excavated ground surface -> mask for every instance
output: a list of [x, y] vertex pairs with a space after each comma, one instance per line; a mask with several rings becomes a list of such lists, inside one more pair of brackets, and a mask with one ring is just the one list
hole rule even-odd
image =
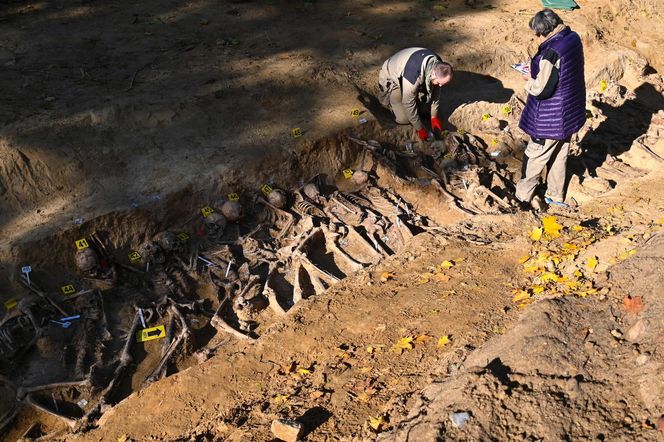
[[[303, 2], [192, 2], [185, 4], [12, 3], [3, 6], [0, 56], [9, 95], [0, 108], [0, 228], [0, 300], [8, 303], [1, 330], [3, 387], [0, 421], [16, 413], [3, 434], [6, 439], [151, 440], [269, 440], [272, 418], [299, 419], [309, 440], [433, 440], [437, 438], [557, 440], [567, 438], [651, 440], [661, 437], [662, 418], [661, 299], [660, 286], [664, 112], [659, 36], [647, 31], [662, 25], [661, 13], [651, 1], [584, 2], [582, 9], [561, 16], [581, 34], [586, 45], [589, 122], [574, 141], [569, 194], [580, 206], [571, 212], [513, 213], [513, 183], [518, 177], [525, 136], [516, 128], [524, 96], [519, 78], [508, 64], [525, 59], [530, 38], [524, 26], [540, 2]], [[393, 127], [371, 100], [377, 68], [396, 48], [413, 44], [432, 47], [453, 63], [458, 73], [445, 95], [444, 112], [450, 134], [443, 143], [414, 143], [410, 129]], [[232, 192], [238, 193], [246, 216], [221, 231], [200, 210], [210, 206], [218, 213]], [[100, 259], [90, 275], [77, 269], [75, 241], [85, 237]], [[141, 343], [135, 341], [139, 307], [149, 326], [164, 325], [167, 337]], [[272, 207], [259, 189], [265, 184], [288, 191], [284, 211]], [[157, 249], [148, 242], [166, 230], [184, 235], [175, 250]], [[37, 299], [30, 311], [43, 328], [36, 338], [25, 305]], [[85, 380], [84, 384], [50, 386], [30, 392], [29, 386]], [[68, 328], [50, 321], [80, 313]], [[32, 265], [30, 291], [19, 269]], [[306, 196], [306, 183], [316, 183], [321, 196]], [[467, 424], [454, 424], [453, 413], [469, 413]], [[291, 128], [302, 127], [305, 136], [293, 140]], [[367, 123], [349, 116], [356, 106]], [[131, 263], [128, 254], [141, 250], [141, 260]], [[75, 295], [60, 292], [69, 283]]]

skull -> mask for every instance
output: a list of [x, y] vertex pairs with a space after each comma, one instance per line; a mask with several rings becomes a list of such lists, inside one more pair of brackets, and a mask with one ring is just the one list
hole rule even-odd
[[164, 231], [156, 234], [152, 239], [156, 244], [160, 246], [162, 250], [166, 253], [177, 253], [181, 251], [183, 247], [182, 241], [176, 236], [176, 234], [170, 231]]
[[236, 222], [240, 220], [243, 216], [243, 212], [242, 207], [238, 201], [227, 201], [221, 206], [221, 211], [223, 215], [228, 221], [232, 222]]
[[305, 195], [309, 198], [314, 201], [318, 201], [317, 200], [320, 194], [318, 187], [313, 183], [308, 183], [303, 187], [303, 191]]
[[165, 257], [161, 248], [157, 243], [150, 241], [146, 241], [137, 249], [141, 256], [141, 261], [144, 265], [149, 263], [156, 264], [161, 264], [165, 262]]
[[369, 176], [367, 172], [360, 170], [353, 172], [352, 179], [352, 181], [356, 184], [361, 186], [362, 185], [366, 184], [369, 178]]
[[224, 215], [220, 214], [216, 212], [213, 212], [205, 218], [205, 230], [207, 235], [212, 236], [221, 236], [227, 226], [227, 221]]
[[93, 249], [88, 247], [84, 249], [77, 251], [75, 257], [75, 262], [78, 269], [82, 272], [89, 275], [96, 275], [99, 269], [99, 258], [97, 254]]
[[267, 197], [270, 204], [278, 208], [282, 209], [286, 206], [288, 199], [286, 192], [280, 189], [275, 189], [269, 193]]

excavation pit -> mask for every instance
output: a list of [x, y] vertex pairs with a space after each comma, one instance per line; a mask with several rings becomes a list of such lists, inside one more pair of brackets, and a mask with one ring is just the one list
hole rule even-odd
[[19, 432], [48, 433], [64, 423], [69, 431], [83, 431], [95, 426], [107, 411], [132, 393], [209, 358], [229, 340], [256, 341], [302, 300], [321, 294], [340, 281], [402, 250], [414, 236], [477, 213], [499, 213], [512, 210], [509, 172], [486, 154], [483, 143], [469, 134], [452, 133], [446, 143], [435, 143], [421, 150], [406, 149], [404, 140], [374, 141], [344, 135], [310, 146], [308, 152], [291, 157], [290, 169], [268, 170], [262, 177], [273, 175], [279, 179], [249, 182], [211, 180], [210, 185], [171, 195], [150, 207], [110, 213], [50, 237], [20, 246], [16, 254], [33, 268], [29, 281], [24, 273], [12, 298], [16, 303], [2, 320], [0, 342], [5, 389], [17, 392], [3, 396], [3, 425]]

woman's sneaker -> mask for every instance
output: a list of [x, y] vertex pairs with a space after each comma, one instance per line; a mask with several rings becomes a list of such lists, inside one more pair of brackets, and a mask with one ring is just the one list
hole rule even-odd
[[545, 200], [546, 204], [551, 206], [555, 206], [567, 209], [571, 208], [571, 206], [563, 201], [557, 201], [545, 196]]

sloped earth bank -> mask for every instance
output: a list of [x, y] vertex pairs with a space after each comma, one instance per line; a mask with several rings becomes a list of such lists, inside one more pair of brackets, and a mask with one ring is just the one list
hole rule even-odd
[[[2, 318], [2, 421], [8, 423], [6, 439], [153, 440], [268, 440], [270, 420], [281, 416], [303, 421], [308, 440], [386, 439], [657, 439], [662, 412], [661, 319], [659, 288], [662, 211], [663, 103], [657, 36], [644, 33], [662, 20], [653, 2], [587, 2], [580, 11], [562, 14], [586, 41], [589, 122], [576, 141], [569, 195], [581, 206], [569, 213], [548, 209], [556, 218], [513, 212], [512, 191], [526, 137], [516, 128], [524, 95], [508, 64], [524, 58], [529, 37], [503, 25], [523, 26], [540, 2], [447, 2], [443, 4], [309, 4], [291, 9], [251, 2], [215, 5], [194, 3], [157, 16], [149, 2], [131, 16], [116, 5], [13, 5], [3, 19], [17, 26], [2, 33], [11, 50], [0, 52], [12, 95], [5, 102], [1, 169], [3, 301], [19, 301]], [[444, 105], [451, 131], [444, 143], [414, 144], [408, 129], [390, 127], [363, 92], [360, 109], [369, 122], [344, 131], [359, 88], [371, 92], [377, 65], [416, 28], [413, 44], [429, 45], [453, 60], [458, 72]], [[65, 59], [48, 59], [62, 39], [23, 38], [36, 25], [77, 42], [72, 46], [89, 60], [80, 67]], [[210, 206], [218, 213], [231, 192], [238, 192], [246, 217], [222, 230], [219, 218], [202, 217], [199, 209]], [[83, 273], [76, 266], [74, 242], [85, 237], [101, 259]], [[164, 325], [167, 337], [138, 344], [133, 338], [141, 320], [135, 309], [141, 308], [148, 326]], [[284, 213], [265, 202], [259, 189], [265, 184], [290, 190]], [[31, 264], [31, 288], [41, 287], [63, 312], [23, 286], [20, 268]], [[95, 36], [100, 23], [111, 23], [122, 38], [103, 41]], [[164, 230], [188, 234], [176, 242], [149, 241]], [[350, 34], [323, 33], [333, 16]], [[300, 125], [306, 134], [294, 147], [288, 132]], [[68, 327], [53, 322], [66, 314], [83, 314]], [[316, 183], [322, 195], [310, 197], [302, 186]], [[265, 20], [275, 26], [263, 35], [253, 31]], [[79, 292], [69, 298], [59, 290], [69, 283]], [[84, 381], [35, 389], [29, 387], [64, 381]], [[140, 249], [141, 261], [131, 264], [128, 254]], [[224, 63], [214, 66], [207, 61], [212, 52]], [[355, 169], [355, 177], [344, 179], [344, 168]], [[46, 327], [35, 337], [31, 323]], [[248, 58], [255, 72], [245, 73]]]
[[[380, 437], [380, 441], [472, 440], [662, 440], [664, 400], [661, 392], [664, 387], [664, 370], [661, 338], [664, 328], [662, 320], [663, 298], [664, 233], [661, 226], [643, 234], [644, 225], [622, 225], [625, 230], [596, 248], [593, 253], [603, 249], [606, 255], [628, 258], [608, 267], [602, 286], [611, 289], [606, 296], [585, 298], [556, 297], [541, 300], [529, 306], [519, 320], [507, 333], [492, 338], [464, 360], [461, 371], [441, 382], [434, 383], [416, 395], [415, 404], [406, 417], [389, 433]], [[639, 217], [650, 211], [640, 200], [650, 194], [640, 186], [628, 192], [607, 198], [606, 204], [629, 204], [628, 212]], [[460, 413], [467, 413], [469, 418], [463, 426], [452, 419]], [[662, 186], [661, 173], [659, 178], [646, 184]], [[594, 213], [606, 213], [605, 208], [595, 207]], [[622, 243], [622, 250], [612, 249], [618, 243]], [[640, 246], [632, 243], [637, 236]], [[625, 255], [624, 249], [635, 251]]]

